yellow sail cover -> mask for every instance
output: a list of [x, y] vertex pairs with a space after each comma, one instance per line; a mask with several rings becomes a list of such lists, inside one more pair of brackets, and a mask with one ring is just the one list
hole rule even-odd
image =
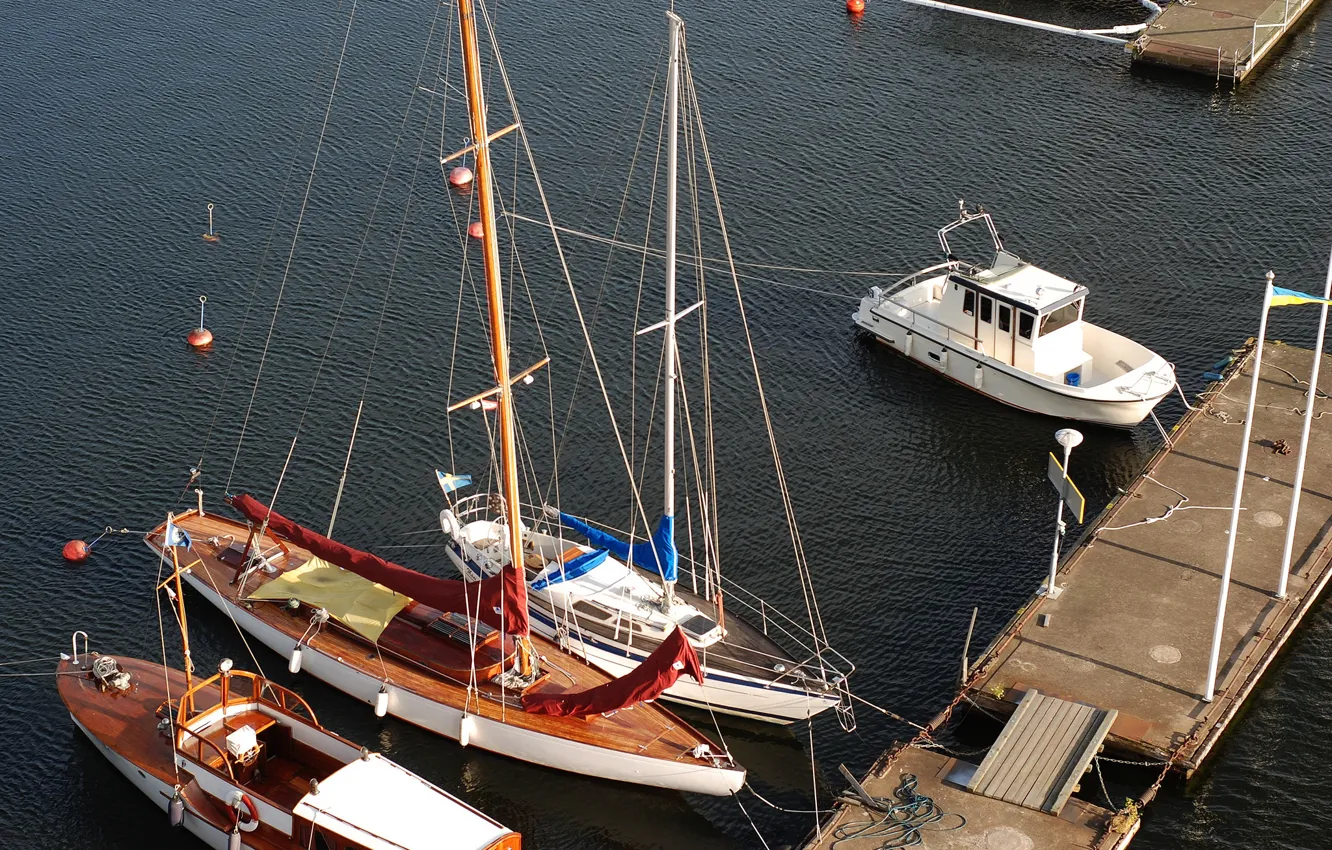
[[306, 563], [266, 583], [247, 597], [256, 600], [282, 600], [293, 598], [312, 606], [326, 609], [332, 617], [373, 642], [377, 640], [392, 618], [411, 602], [409, 598], [317, 557], [312, 556]]

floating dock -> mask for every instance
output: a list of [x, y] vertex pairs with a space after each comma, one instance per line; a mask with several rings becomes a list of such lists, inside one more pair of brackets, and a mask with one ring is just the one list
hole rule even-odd
[[1151, 19], [1144, 33], [1127, 46], [1135, 62], [1210, 76], [1238, 83], [1250, 74], [1314, 4], [1317, 0], [1182, 0], [1172, 3]]
[[[1332, 418], [1317, 414], [1312, 424], [1286, 598], [1276, 598], [1308, 383], [1312, 352], [1272, 342], [1265, 347], [1213, 700], [1204, 700], [1244, 420], [1252, 379], [1252, 345], [1238, 353], [1223, 376], [1203, 393], [1136, 480], [1106, 508], [1061, 565], [1052, 598], [1036, 593], [971, 667], [957, 699], [1010, 719], [982, 762], [969, 763], [928, 748], [929, 740], [897, 745], [879, 759], [862, 785], [871, 797], [892, 799], [907, 773], [940, 810], [965, 817], [965, 825], [949, 831], [926, 826], [921, 833], [924, 848], [1002, 847], [1123, 849], [1137, 832], [1139, 807], [1149, 803], [1157, 786], [1144, 790], [1137, 805], [1114, 812], [1068, 795], [1102, 745], [1189, 775], [1199, 768], [1332, 577]], [[805, 848], [851, 850], [881, 846], [865, 839], [844, 840], [847, 825], [880, 817], [867, 802], [843, 798]], [[946, 723], [947, 711], [930, 726]]]

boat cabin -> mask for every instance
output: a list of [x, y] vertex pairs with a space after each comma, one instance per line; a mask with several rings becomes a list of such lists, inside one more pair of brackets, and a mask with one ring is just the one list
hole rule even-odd
[[[1020, 370], [1073, 386], [1092, 382], [1090, 372], [1092, 356], [1084, 350], [1082, 317], [1087, 288], [1046, 271], [1006, 250], [988, 212], [972, 213], [963, 208], [959, 220], [939, 231], [940, 244], [953, 266], [946, 274], [935, 280], [929, 298], [937, 304], [933, 317], [948, 328], [950, 339], [970, 343], [978, 352]], [[987, 265], [974, 265], [961, 260], [949, 249], [948, 233], [968, 224], [985, 224], [994, 246], [994, 259]]]

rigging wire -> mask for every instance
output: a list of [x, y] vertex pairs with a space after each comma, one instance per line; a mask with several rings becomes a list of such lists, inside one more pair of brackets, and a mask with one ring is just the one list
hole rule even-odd
[[[287, 196], [300, 154], [297, 148], [292, 153], [271, 225], [258, 262], [236, 339], [244, 339], [263, 273], [286, 203]], [[217, 392], [217, 399], [195, 469], [203, 470], [212, 435], [221, 411], [227, 400], [225, 390], [243, 349], [238, 345], [231, 350], [227, 366]], [[325, 70], [325, 64], [331, 45], [326, 45], [320, 58], [314, 84], [316, 89], [320, 86]], [[314, 113], [308, 105], [295, 137], [303, 138]], [[343, 0], [339, 0], [334, 16], [340, 16]], [[230, 489], [230, 475], [225, 489]], [[184, 496], [184, 489], [177, 501]]]
[[354, 19], [358, 0], [353, 0], [318, 138], [292, 240], [275, 302], [273, 313], [264, 342], [251, 393], [247, 406], [235, 452], [224, 489], [229, 491], [243, 444], [249, 421], [253, 409], [286, 287], [289, 277], [304, 216], [307, 209], [311, 190], [326, 133]]

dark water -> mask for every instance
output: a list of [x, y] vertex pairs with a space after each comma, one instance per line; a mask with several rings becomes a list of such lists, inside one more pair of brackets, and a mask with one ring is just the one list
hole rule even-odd
[[[133, 538], [107, 539], [87, 566], [66, 566], [59, 545], [108, 525], [143, 530], [172, 506], [201, 454], [210, 499], [229, 486], [271, 494], [302, 411], [306, 413], [279, 507], [316, 523], [327, 518], [391, 270], [395, 271], [338, 532], [354, 544], [406, 546], [428, 541], [438, 503], [432, 468], [485, 469], [475, 420], [456, 419], [451, 458], [446, 402], [484, 387], [479, 337], [462, 335], [456, 386], [448, 385], [459, 289], [459, 238], [433, 158], [463, 144], [426, 127], [428, 95], [411, 96], [431, 30], [452, 28], [449, 9], [402, 1], [358, 4], [291, 273], [283, 271], [350, 6], [343, 4], [141, 3], [0, 5], [0, 101], [0, 662], [54, 656], [83, 627], [101, 650], [153, 658], [160, 652], [148, 557]], [[1132, 72], [1114, 49], [876, 1], [862, 22], [847, 21], [838, 2], [680, 5], [737, 257], [780, 266], [908, 271], [934, 260], [933, 233], [963, 196], [997, 210], [1011, 248], [1093, 287], [1092, 315], [1175, 360], [1186, 390], [1202, 387], [1201, 372], [1253, 331], [1263, 271], [1296, 288], [1317, 287], [1331, 235], [1332, 180], [1325, 164], [1332, 99], [1332, 48], [1320, 38], [1321, 9], [1243, 90]], [[834, 642], [861, 666], [853, 683], [862, 696], [924, 721], [949, 699], [969, 609], [979, 605], [978, 635], [988, 640], [1040, 580], [1052, 506], [1043, 466], [1055, 423], [1000, 408], [857, 340], [847, 319], [865, 279], [767, 272], [745, 282], [750, 318], [825, 617]], [[659, 3], [507, 2], [496, 13], [510, 73], [559, 219], [601, 233], [611, 232], [643, 109], [666, 37]], [[1332, 618], [1321, 608], [1201, 779], [1165, 787], [1135, 845], [1144, 848], [1327, 847], [1332, 679]], [[308, 678], [298, 684], [333, 728], [388, 753], [523, 833], [528, 847], [720, 848], [760, 846], [736, 802], [630, 788], [527, 767], [389, 723]], [[75, 733], [48, 678], [3, 678], [0, 846], [20, 848], [192, 847]], [[730, 576], [799, 611], [781, 518], [732, 309], [716, 308], [723, 544]], [[574, 388], [580, 341], [551, 254], [538, 252], [527, 271], [555, 367], [564, 505], [584, 514], [623, 512], [624, 477], [588, 379]], [[863, 709], [854, 735], [821, 716], [810, 734], [734, 723], [722, 729], [760, 793], [790, 809], [828, 803], [841, 761], [859, 773], [904, 728]], [[613, 390], [624, 393], [637, 264], [572, 243], [570, 264], [589, 308], [605, 284], [597, 335], [605, 343]], [[1156, 439], [1142, 428], [1130, 434], [1091, 430], [1073, 470], [1098, 508], [1135, 473]], [[1004, 3], [991, 8], [1087, 27], [1141, 19], [1137, 4], [1102, 0], [1083, 4]], [[196, 604], [192, 619], [196, 658], [247, 657], [227, 620]], [[813, 818], [776, 812], [746, 794], [741, 800], [772, 845], [799, 841]], [[199, 293], [208, 293], [217, 350], [199, 357], [181, 345]], [[551, 447], [537, 400], [524, 421], [544, 487]], [[236, 443], [279, 289], [283, 298], [241, 451]], [[530, 363], [542, 346], [519, 310], [514, 359]], [[1276, 316], [1276, 336], [1310, 343], [1310, 316]], [[206, 201], [217, 203], [221, 245], [200, 241]], [[314, 392], [309, 391], [345, 290], [346, 308]], [[423, 569], [438, 561], [431, 549], [384, 550]], [[621, 233], [642, 234], [643, 209], [631, 209]], [[1125, 771], [1110, 781], [1141, 786], [1147, 779]], [[529, 190], [515, 208], [539, 211]], [[420, 79], [434, 86], [433, 57]]]

